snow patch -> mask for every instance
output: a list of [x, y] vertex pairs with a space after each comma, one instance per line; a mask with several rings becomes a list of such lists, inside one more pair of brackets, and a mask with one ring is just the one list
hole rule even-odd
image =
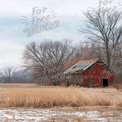
[[64, 111], [58, 111], [57, 109], [57, 111], [42, 109], [23, 110], [21, 109], [17, 110], [9, 109], [7, 110], [0, 110], [0, 122], [10, 121], [19, 122], [19, 121], [23, 122], [27, 122], [31, 121], [32, 122], [47, 121], [52, 118], [56, 118], [54, 119], [57, 120], [59, 119], [57, 118], [66, 117], [66, 119], [70, 121], [70, 120], [73, 121], [73, 118], [71, 117], [80, 118], [86, 118], [86, 120], [88, 120], [92, 122], [92, 121], [103, 122], [107, 122], [109, 120], [112, 122], [122, 122], [122, 114], [121, 112], [119, 113], [118, 111], [117, 116], [118, 114], [119, 118], [117, 118], [117, 120], [110, 115], [115, 114], [111, 112], [110, 112], [106, 114], [111, 116], [107, 117], [104, 117], [104, 116], [106, 113], [107, 112], [101, 113], [97, 111], [80, 112], [80, 111], [75, 112], [71, 111], [68, 112]]

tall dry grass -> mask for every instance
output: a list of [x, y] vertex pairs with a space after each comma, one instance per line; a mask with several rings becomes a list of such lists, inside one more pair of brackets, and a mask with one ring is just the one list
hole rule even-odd
[[32, 88], [34, 89], [30, 88], [31, 89], [25, 88], [27, 89], [8, 89], [0, 90], [0, 106], [7, 107], [41, 107], [45, 108], [46, 107], [52, 107], [59, 106], [57, 107], [70, 106], [76, 107], [87, 106], [121, 106], [122, 108], [122, 93], [117, 91], [115, 88], [114, 90], [110, 89], [106, 90], [102, 89], [97, 89], [79, 88]]

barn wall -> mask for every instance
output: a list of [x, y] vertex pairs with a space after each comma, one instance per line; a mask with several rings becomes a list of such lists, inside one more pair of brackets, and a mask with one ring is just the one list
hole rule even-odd
[[72, 74], [67, 77], [68, 85], [82, 85], [83, 83], [83, 76], [80, 72], [80, 74]]
[[81, 85], [83, 82], [83, 78], [81, 73], [79, 74], [72, 75], [72, 80], [75, 85]]
[[94, 86], [102, 86], [103, 84], [103, 79], [108, 79], [109, 81], [109, 85], [112, 84], [112, 83], [114, 79], [114, 74], [113, 74], [108, 71], [107, 70], [106, 68], [99, 64], [96, 64], [96, 65], [92, 67], [85, 72], [84, 72], [83, 76], [84, 84], [85, 86], [89, 86], [89, 84], [91, 81], [94, 82]]

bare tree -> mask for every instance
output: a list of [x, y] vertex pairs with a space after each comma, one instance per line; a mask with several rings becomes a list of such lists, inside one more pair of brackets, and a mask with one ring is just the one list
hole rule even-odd
[[75, 46], [77, 47], [74, 48], [76, 48], [75, 55], [73, 58], [78, 61], [79, 60], [83, 59], [87, 60], [92, 59], [100, 59], [102, 54], [102, 51], [100, 51], [104, 48], [100, 46], [102, 45], [97, 44], [99, 43], [89, 42], [79, 42], [81, 43], [77, 43], [79, 44]]
[[82, 30], [81, 31], [86, 33], [88, 38], [89, 39], [96, 43], [97, 43], [102, 46], [105, 52], [105, 56], [106, 62], [108, 65], [108, 66], [112, 67], [113, 65], [113, 61], [115, 54], [116, 50], [118, 50], [118, 47], [122, 41], [122, 26], [121, 22], [122, 18], [122, 13], [116, 6], [110, 7], [109, 8], [107, 4], [111, 4], [112, 3], [108, 1], [106, 5], [102, 4], [104, 3], [100, 1], [99, 6], [96, 8], [92, 8], [88, 9], [86, 13], [85, 14], [87, 20], [86, 23], [86, 28]]
[[25, 66], [32, 71], [33, 75], [35, 79], [38, 83], [49, 84], [57, 85], [61, 81], [63, 77], [64, 65], [70, 60], [73, 55], [75, 51], [75, 50], [72, 46], [69, 41], [65, 41], [61, 42], [57, 41], [53, 42], [54, 41], [46, 41], [39, 44], [39, 45], [34, 42], [30, 43], [32, 44], [27, 45], [25, 52], [24, 51]]
[[9, 68], [6, 68], [0, 72], [0, 78], [1, 76], [0, 80], [2, 80], [2, 82], [8, 82], [9, 83], [13, 81], [15, 72], [15, 69], [11, 67], [7, 67]]

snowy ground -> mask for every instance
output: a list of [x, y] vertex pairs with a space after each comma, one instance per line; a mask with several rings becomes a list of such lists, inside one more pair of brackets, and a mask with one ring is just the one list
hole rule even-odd
[[80, 112], [76, 111], [78, 112], [68, 111], [57, 111], [42, 109], [22, 110], [24, 109], [17, 110], [11, 109], [7, 109], [9, 110], [0, 110], [0, 122], [75, 122], [108, 122], [122, 122], [122, 112], [120, 111], [103, 112], [94, 111]]

